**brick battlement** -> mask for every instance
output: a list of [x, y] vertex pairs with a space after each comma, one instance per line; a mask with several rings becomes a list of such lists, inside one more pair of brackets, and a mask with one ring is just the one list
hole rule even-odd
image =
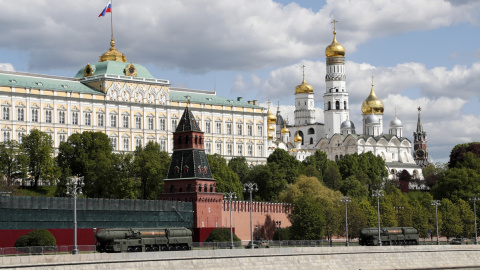
[[[291, 204], [282, 203], [260, 202], [252, 202], [252, 212], [261, 213], [280, 213], [288, 215], [291, 212], [292, 206]], [[232, 212], [250, 212], [250, 201], [232, 201]], [[222, 210], [225, 211], [230, 211], [230, 202], [224, 200]]]

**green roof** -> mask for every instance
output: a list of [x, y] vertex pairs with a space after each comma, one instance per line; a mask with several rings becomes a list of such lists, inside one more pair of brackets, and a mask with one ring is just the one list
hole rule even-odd
[[[131, 63], [129, 62], [107, 61], [97, 63], [89, 65], [93, 68], [93, 76], [109, 74], [110, 75], [116, 75], [125, 76], [125, 68]], [[145, 67], [139, 64], [132, 63], [135, 67], [137, 71], [137, 76], [135, 77], [151, 79], [155, 79]], [[84, 77], [84, 71], [86, 65], [85, 64], [78, 72], [75, 77], [75, 78], [79, 79]]]
[[193, 103], [209, 104], [212, 105], [244, 107], [253, 108], [262, 108], [261, 106], [250, 104], [241, 100], [236, 100], [224, 97], [218, 96], [213, 92], [200, 92], [200, 90], [196, 90], [175, 88], [170, 88], [169, 92], [170, 96], [170, 101], [179, 102], [187, 102], [188, 100], [187, 96], [190, 97], [190, 101]]
[[44, 75], [19, 72], [0, 71], [0, 85], [3, 86], [26, 88], [38, 89], [43, 90], [52, 90], [56, 91], [73, 92], [93, 94], [104, 94], [96, 90], [95, 89], [81, 83], [77, 80], [69, 78], [64, 77]]

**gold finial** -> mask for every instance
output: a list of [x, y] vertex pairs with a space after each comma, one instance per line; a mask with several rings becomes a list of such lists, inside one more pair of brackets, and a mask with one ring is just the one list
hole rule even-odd
[[100, 56], [99, 62], [110, 61], [127, 62], [125, 55], [117, 51], [115, 47], [115, 42], [112, 35], [110, 45], [111, 47], [110, 48], [107, 52]]
[[371, 79], [372, 81], [371, 85], [373, 88], [374, 84], [374, 77], [372, 74]]

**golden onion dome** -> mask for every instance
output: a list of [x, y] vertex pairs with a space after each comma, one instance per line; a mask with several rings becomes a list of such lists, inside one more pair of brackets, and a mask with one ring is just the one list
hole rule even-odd
[[302, 138], [297, 131], [297, 134], [294, 138], [294, 142], [297, 143], [298, 142], [302, 142]]
[[268, 140], [273, 140], [274, 137], [272, 133], [268, 133]]
[[268, 125], [268, 132], [274, 132], [275, 130], [276, 129], [272, 126], [274, 125]]
[[276, 115], [271, 112], [270, 109], [268, 109], [267, 114], [268, 114], [267, 119], [268, 124], [276, 124], [277, 119]]
[[336, 32], [335, 30], [333, 31], [334, 37], [332, 43], [328, 46], [326, 47], [325, 52], [326, 57], [344, 57], [345, 55], [345, 48], [341, 44], [337, 42], [336, 37]]
[[301, 84], [297, 86], [296, 86], [295, 90], [295, 94], [300, 93], [313, 93], [313, 86], [310, 85], [306, 83], [305, 78], [305, 65], [302, 66], [303, 70], [303, 80]]
[[372, 86], [370, 94], [364, 101], [361, 108], [363, 114], [383, 114], [384, 110], [384, 106], [382, 101], [377, 97], [374, 91], [373, 83]]
[[123, 54], [117, 51], [115, 47], [115, 42], [113, 38], [112, 38], [110, 43], [111, 47], [110, 48], [107, 52], [100, 56], [99, 62], [110, 61], [126, 62], [126, 56]]
[[290, 132], [288, 128], [287, 128], [285, 124], [284, 126], [281, 130], [281, 133], [284, 134], [289, 133]]

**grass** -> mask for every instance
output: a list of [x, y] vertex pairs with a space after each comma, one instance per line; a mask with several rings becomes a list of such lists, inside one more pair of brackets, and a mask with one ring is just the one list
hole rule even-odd
[[20, 187], [13, 192], [17, 196], [23, 196], [42, 197], [54, 197], [55, 192], [57, 187], [55, 186], [41, 186], [37, 187]]

